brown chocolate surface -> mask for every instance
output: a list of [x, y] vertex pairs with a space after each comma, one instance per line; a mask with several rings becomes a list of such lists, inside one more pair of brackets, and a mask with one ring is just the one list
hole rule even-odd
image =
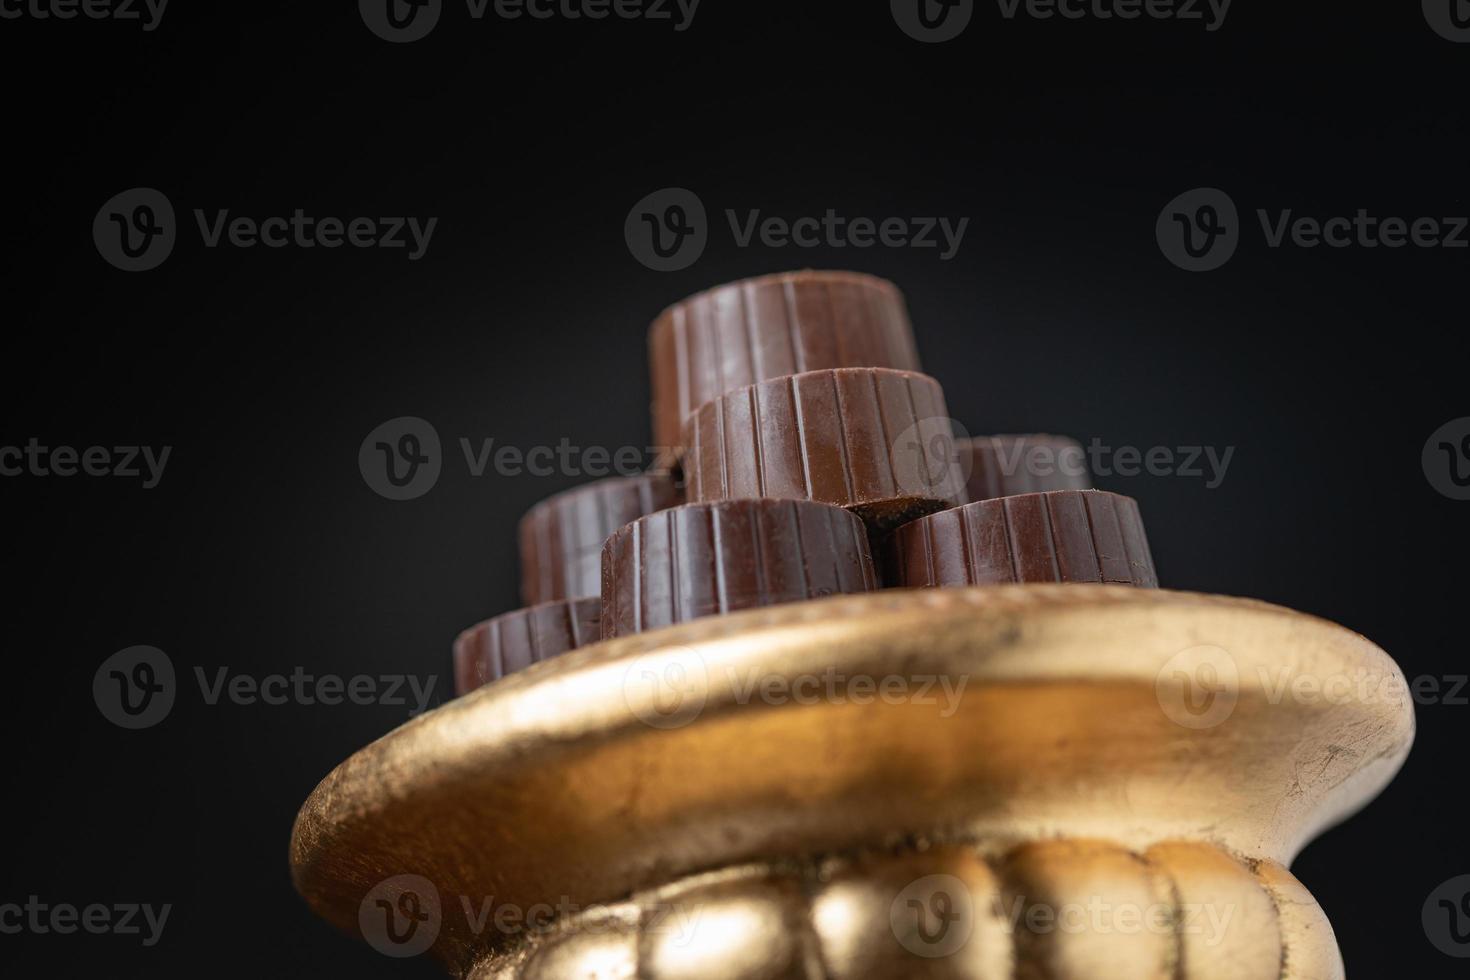
[[641, 516], [679, 504], [682, 499], [671, 476], [648, 474], [632, 477], [611, 477], [560, 493], [537, 504], [522, 519], [519, 527], [522, 601], [529, 606], [558, 599], [596, 597], [601, 593], [601, 546], [612, 532]]
[[977, 501], [1000, 497], [1060, 490], [1082, 490], [1090, 488], [1091, 480], [1083, 447], [1075, 440], [1067, 437], [1043, 434], [983, 436], [957, 441], [958, 464], [966, 479], [968, 500]]
[[598, 640], [601, 603], [596, 597], [552, 602], [504, 614], [462, 632], [453, 644], [456, 694], [461, 695], [528, 666]]
[[665, 310], [650, 327], [649, 348], [653, 388], [653, 426], [658, 446], [681, 447], [684, 423], [704, 403], [755, 382], [817, 370], [845, 367], [884, 367], [918, 371], [919, 364], [904, 300], [897, 288], [886, 280], [858, 273], [808, 270], [760, 277], [728, 284], [697, 294]]
[[807, 373], [765, 382], [734, 391], [701, 407], [687, 425], [684, 470], [689, 501], [763, 497], [797, 498], [848, 507], [878, 530], [963, 502], [966, 498], [950, 432], [950, 423], [939, 383], [924, 374], [883, 369], [842, 369]]
[[884, 555], [885, 583], [892, 587], [952, 586], [1046, 582], [1113, 583], [1157, 588], [1158, 580], [1136, 502], [1131, 497], [1091, 490], [1031, 494], [984, 500], [924, 517], [896, 529], [887, 541]]
[[864, 524], [844, 509], [807, 501], [762, 499], [691, 504], [643, 517], [610, 536], [603, 550], [602, 636], [609, 639], [701, 617], [840, 593], [859, 593], [878, 588]]

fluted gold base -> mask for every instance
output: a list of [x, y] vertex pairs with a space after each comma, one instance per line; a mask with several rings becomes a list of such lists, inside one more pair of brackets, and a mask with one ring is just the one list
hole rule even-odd
[[1408, 691], [1393, 661], [1366, 639], [1325, 621], [1254, 601], [1113, 586], [1008, 586], [841, 597], [706, 620], [601, 644], [540, 665], [419, 718], [350, 758], [312, 793], [296, 824], [291, 856], [297, 887], [320, 914], [393, 956], [427, 950], [457, 975], [481, 978], [1033, 977], [1186, 980], [1342, 976], [1335, 940], [1318, 906], [1285, 868], [1304, 842], [1375, 795], [1404, 761], [1414, 733]]

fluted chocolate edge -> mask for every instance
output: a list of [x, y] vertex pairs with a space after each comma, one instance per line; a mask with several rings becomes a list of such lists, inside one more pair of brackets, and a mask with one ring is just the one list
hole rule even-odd
[[602, 545], [610, 534], [628, 522], [646, 514], [678, 505], [683, 498], [671, 474], [659, 472], [627, 477], [611, 477], [566, 490], [537, 503], [520, 519], [518, 534], [521, 570], [521, 598], [527, 607], [560, 599], [597, 597], [600, 593]]
[[890, 281], [862, 273], [807, 270], [736, 281], [703, 291], [663, 310], [648, 332], [655, 442], [681, 455], [684, 423], [703, 403], [751, 383], [806, 371], [846, 367], [884, 367], [918, 371], [920, 366], [907, 309], [901, 291]]
[[861, 593], [879, 588], [865, 528], [860, 520], [841, 508], [800, 500], [762, 499], [690, 504], [643, 517], [614, 533], [603, 548], [602, 637], [626, 635], [707, 616], [843, 593]]
[[892, 587], [956, 586], [1013, 583], [1061, 582], [1126, 584], [1154, 589], [1159, 583], [1137, 504], [1132, 498], [1097, 490], [1066, 490], [983, 500], [921, 518], [897, 529], [887, 541], [883, 558], [886, 581]]
[[683, 462], [688, 501], [768, 497], [806, 499], [850, 508], [878, 531], [966, 501], [963, 479], [954, 454], [952, 427], [939, 383], [925, 374], [887, 369], [846, 368], [795, 375], [747, 386], [702, 406], [685, 428], [689, 450]]
[[454, 672], [456, 693], [462, 695], [517, 671], [600, 639], [601, 600], [593, 597], [555, 601], [507, 613], [480, 623], [462, 632], [453, 643]]

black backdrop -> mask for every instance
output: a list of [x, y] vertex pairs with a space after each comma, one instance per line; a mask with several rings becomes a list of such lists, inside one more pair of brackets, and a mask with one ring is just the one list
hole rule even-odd
[[[688, 31], [665, 22], [473, 19], [455, 2], [426, 39], [393, 45], [369, 33], [353, 4], [178, 4], [152, 32], [123, 21], [0, 19], [7, 192], [1, 446], [172, 446], [162, 481], [25, 475], [0, 479], [7, 575], [9, 821], [0, 901], [173, 904], [164, 937], [0, 935], [0, 957], [75, 976], [88, 966], [114, 976], [435, 976], [430, 964], [393, 962], [315, 921], [289, 887], [285, 848], [295, 808], [334, 764], [406, 718], [404, 706], [206, 705], [192, 672], [437, 675], [448, 686], [448, 642], [460, 627], [515, 604], [514, 524], [528, 506], [576, 477], [472, 477], [457, 452], [460, 437], [514, 445], [643, 446], [648, 440], [644, 329], [666, 302], [730, 278], [803, 266], [864, 269], [893, 279], [907, 292], [925, 365], [945, 383], [951, 412], [973, 431], [1060, 431], [1112, 445], [1236, 447], [1222, 484], [1180, 476], [1100, 479], [1140, 500], [1166, 586], [1259, 597], [1344, 622], [1387, 648], [1412, 678], [1466, 674], [1462, 649], [1468, 504], [1436, 492], [1420, 464], [1421, 447], [1438, 426], [1466, 415], [1465, 250], [1267, 247], [1254, 211], [1447, 217], [1469, 213], [1464, 91], [1470, 48], [1435, 35], [1417, 5], [1235, 3], [1218, 31], [1196, 21], [1005, 18], [983, 3], [959, 39], [930, 46], [904, 36], [884, 4], [704, 1]], [[1421, 705], [1417, 748], [1397, 782], [1366, 811], [1310, 846], [1294, 868], [1329, 912], [1354, 977], [1461, 975], [1425, 936], [1419, 910], [1432, 889], [1470, 867], [1459, 795], [1466, 704]], [[438, 216], [429, 251], [416, 262], [397, 249], [204, 248], [192, 209], [236, 215]], [[930, 249], [736, 247], [724, 209], [778, 215], [969, 217], [965, 241], [949, 262]], [[146, 731], [122, 731], [100, 716], [90, 685], [106, 656], [138, 643], [167, 651], [185, 684], [172, 716]], [[1239, 208], [1243, 241], [1222, 269], [1190, 274], [1161, 255], [1154, 221], [1171, 197], [1202, 185], [1224, 189]], [[370, 429], [398, 415], [429, 419], [446, 445], [439, 484], [413, 502], [384, 500], [359, 475], [357, 449]], [[703, 257], [681, 272], [653, 272], [631, 256], [622, 226], [635, 200], [670, 185], [695, 191], [714, 225]], [[157, 270], [123, 273], [99, 256], [91, 223], [105, 200], [139, 185], [160, 189], [179, 211], [179, 242]]]

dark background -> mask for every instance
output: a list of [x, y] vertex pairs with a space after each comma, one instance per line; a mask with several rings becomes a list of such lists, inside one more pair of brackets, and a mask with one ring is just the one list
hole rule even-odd
[[[514, 522], [530, 504], [578, 479], [470, 477], [456, 440], [642, 447], [648, 440], [644, 330], [661, 307], [703, 287], [747, 275], [807, 266], [874, 271], [906, 290], [923, 358], [972, 432], [1056, 431], [1115, 445], [1237, 447], [1225, 482], [1149, 477], [1098, 481], [1139, 498], [1166, 586], [1259, 597], [1346, 623], [1391, 651], [1409, 677], [1463, 675], [1466, 508], [1430, 487], [1419, 454], [1431, 431], [1466, 414], [1465, 251], [1267, 248], [1252, 216], [1257, 207], [1307, 214], [1464, 215], [1469, 142], [1463, 96], [1470, 51], [1430, 32], [1417, 5], [1235, 3], [1221, 31], [1178, 21], [1006, 21], [986, 3], [958, 41], [922, 46], [898, 31], [885, 4], [705, 1], [687, 33], [662, 22], [471, 21], [456, 2], [425, 41], [393, 46], [368, 33], [352, 4], [199, 4], [171, 6], [157, 32], [116, 22], [0, 20], [6, 193], [0, 444], [173, 446], [160, 487], [112, 478], [2, 479], [10, 705], [4, 716], [8, 823], [0, 901], [173, 903], [158, 946], [119, 936], [0, 936], [0, 961], [114, 976], [436, 976], [430, 963], [395, 963], [317, 922], [290, 888], [285, 850], [295, 810], [330, 768], [407, 717], [404, 707], [204, 706], [191, 671], [439, 674], [448, 688], [448, 642], [461, 627], [515, 605]], [[1293, 868], [1330, 914], [1352, 976], [1458, 977], [1462, 968], [1427, 942], [1419, 909], [1433, 887], [1470, 867], [1460, 795], [1467, 705], [1420, 706], [1418, 745], [1401, 777], [1367, 810], [1309, 847]], [[439, 216], [430, 251], [204, 249], [191, 220], [194, 207], [248, 215]], [[942, 263], [934, 250], [736, 248], [721, 215], [726, 207], [778, 215], [969, 216], [959, 256]], [[96, 711], [90, 681], [103, 658], [134, 643], [165, 649], [187, 682], [171, 717], [146, 732], [120, 731]], [[1160, 255], [1153, 222], [1167, 200], [1202, 184], [1226, 189], [1252, 227], [1224, 269], [1190, 275]], [[683, 272], [653, 273], [630, 257], [622, 221], [635, 200], [666, 185], [694, 189], [715, 220], [708, 252]], [[124, 274], [99, 258], [90, 225], [103, 201], [134, 185], [160, 188], [181, 214], [180, 244], [158, 270]], [[402, 414], [431, 420], [448, 453], [437, 488], [414, 502], [385, 501], [358, 474], [357, 447], [374, 426]]]

